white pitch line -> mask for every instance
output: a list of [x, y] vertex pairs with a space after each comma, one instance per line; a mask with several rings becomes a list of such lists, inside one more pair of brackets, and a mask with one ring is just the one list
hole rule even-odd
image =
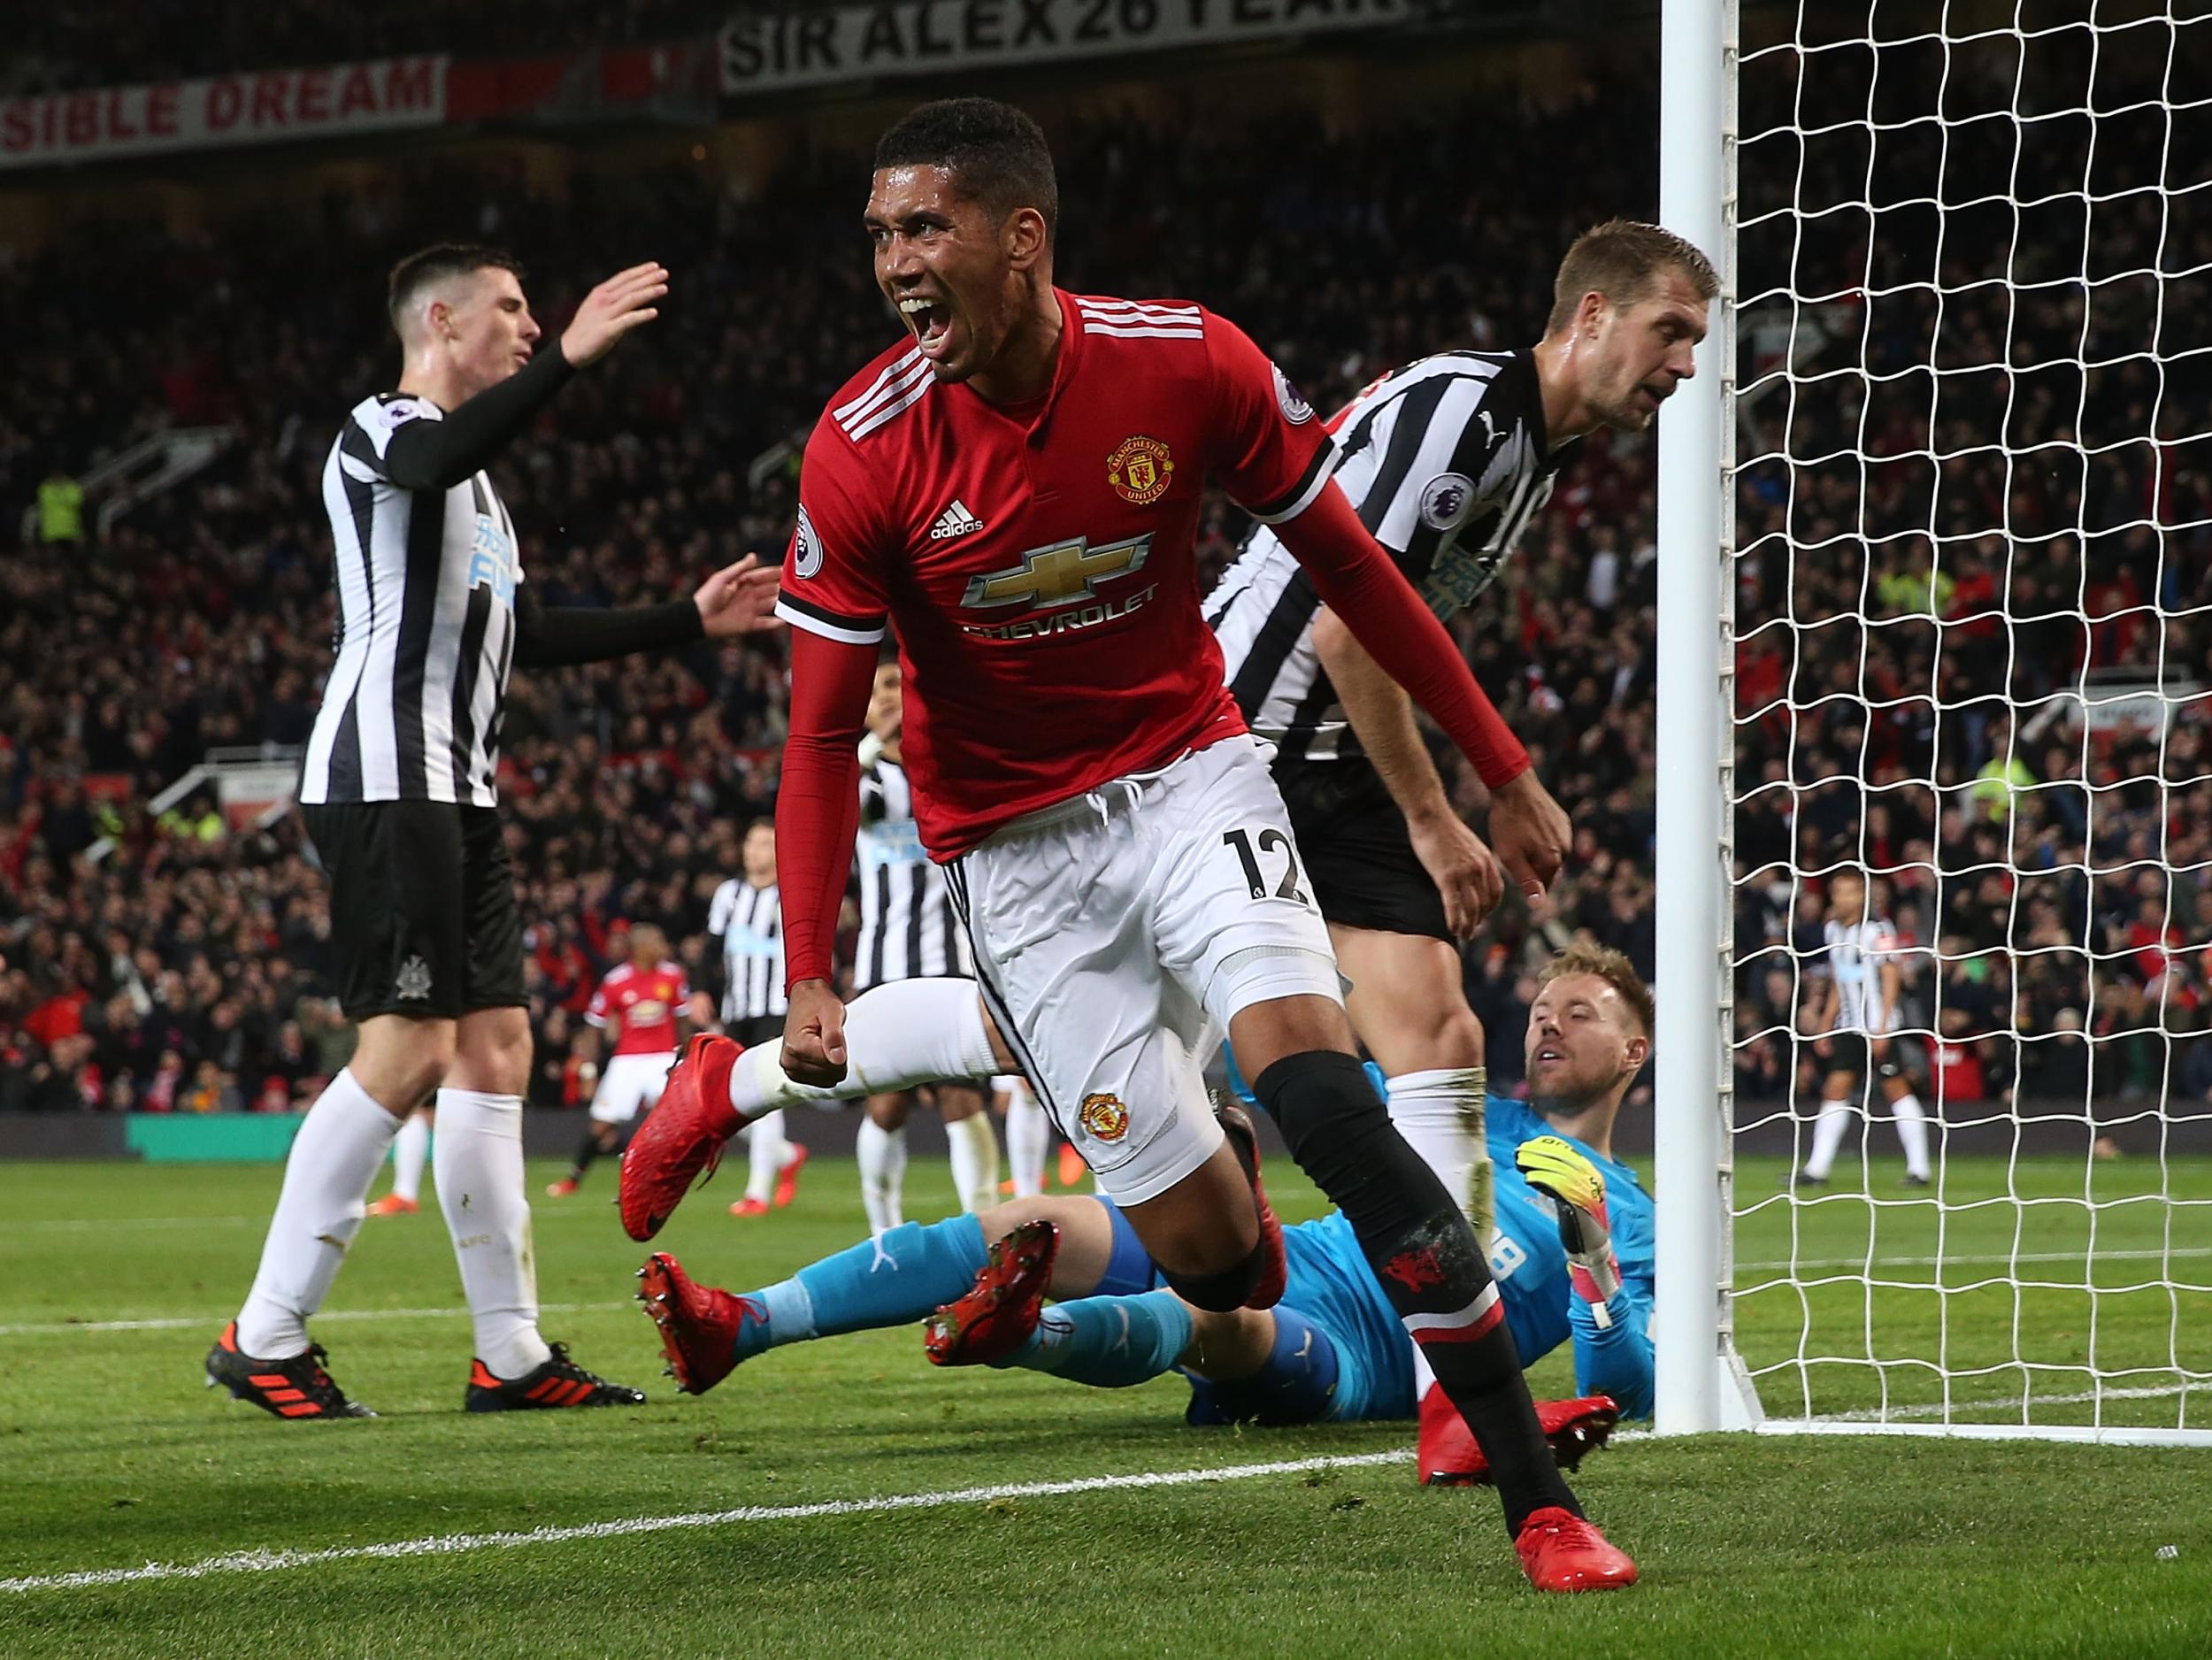
[[0, 1592], [17, 1593], [255, 1573], [350, 1560], [408, 1558], [751, 1523], [921, 1510], [1000, 1500], [1184, 1486], [1325, 1470], [1370, 1467], [1407, 1462], [1413, 1453], [1404, 1449], [1362, 1455], [1332, 1456], [1206, 1469], [1094, 1477], [1058, 1481], [997, 1485], [935, 1492], [780, 1506], [754, 1506], [510, 1532], [438, 1535], [380, 1544], [308, 1550], [250, 1549], [185, 1564], [150, 1563], [140, 1567], [89, 1570], [0, 1579]]
[[[1878, 1256], [1872, 1260], [1876, 1268], [1947, 1264], [1985, 1265], [2022, 1263], [2087, 1262], [2093, 1254], [2085, 1251], [1959, 1254], [1911, 1257]], [[1863, 1256], [1846, 1257], [1743, 1262], [1735, 1264], [1740, 1270], [1752, 1272], [1861, 1267], [1868, 1261]], [[2212, 1257], [2212, 1247], [2183, 1247], [2167, 1250], [2159, 1249], [2099, 1249], [2093, 1255], [2097, 1262]]]
[[[152, 1331], [198, 1328], [218, 1331], [230, 1317], [227, 1313], [188, 1317], [98, 1321], [69, 1321], [0, 1325], [0, 1336]], [[328, 1322], [408, 1318], [467, 1318], [470, 1312], [464, 1305], [432, 1308], [365, 1309], [320, 1312], [312, 1317], [319, 1326]], [[552, 1303], [541, 1305], [541, 1314], [615, 1311], [632, 1306], [632, 1302]]]
[[[0, 1324], [0, 1336], [155, 1331], [219, 1326], [229, 1317], [226, 1312], [199, 1316], [117, 1320]], [[468, 1313], [465, 1307], [373, 1309], [324, 1312], [315, 1317], [319, 1323], [381, 1318], [463, 1318]], [[1972, 1265], [2086, 1261], [2084, 1252], [2025, 1252], [2016, 1254], [1951, 1255], [1939, 1260], [1947, 1265]], [[1864, 1267], [1865, 1258], [1855, 1257], [1742, 1262], [1736, 1268], [1745, 1273]], [[2144, 1249], [2098, 1251], [2096, 1261], [2108, 1261], [2212, 1257], [2212, 1248], [2182, 1248], [2172, 1250]], [[544, 1304], [541, 1313], [611, 1312], [629, 1306], [626, 1302]], [[1874, 1259], [1875, 1269], [1937, 1265], [1939, 1258], [1925, 1257], [1884, 1257]]]
[[[180, 1217], [0, 1218], [0, 1235], [12, 1231], [35, 1232], [109, 1232], [117, 1230], [214, 1228], [250, 1226], [265, 1227], [270, 1220], [270, 1211], [254, 1214]], [[595, 1206], [543, 1206], [533, 1208], [533, 1222], [587, 1217], [611, 1220], [615, 1201], [610, 1198], [604, 1211]], [[434, 1200], [432, 1210], [425, 1214], [426, 1220], [437, 1220]]]
[[148, 1229], [211, 1228], [244, 1226], [257, 1218], [242, 1216], [209, 1216], [205, 1217], [153, 1217], [108, 1218], [88, 1218], [17, 1219], [0, 1220], [0, 1231], [13, 1230], [29, 1232], [103, 1232]]
[[[2020, 1396], [1949, 1403], [1926, 1403], [1884, 1409], [1877, 1407], [1850, 1410], [1830, 1415], [1837, 1422], [1877, 1422], [1941, 1418], [1944, 1415], [2021, 1410], [2024, 1403]], [[2026, 1397], [2025, 1405], [2031, 1409], [2055, 1405], [2081, 1404], [2106, 1401], [2165, 1398], [2190, 1393], [2212, 1394], [2212, 1384], [2200, 1383], [2138, 1387]]]

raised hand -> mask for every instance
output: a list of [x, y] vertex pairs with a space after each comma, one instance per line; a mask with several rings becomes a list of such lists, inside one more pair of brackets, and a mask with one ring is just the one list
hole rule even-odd
[[706, 636], [712, 638], [727, 638], [771, 630], [780, 625], [773, 613], [779, 585], [777, 568], [761, 566], [757, 556], [749, 555], [710, 575], [694, 594]]
[[585, 298], [559, 341], [559, 349], [569, 364], [580, 368], [602, 357], [629, 333], [658, 317], [656, 302], [668, 292], [669, 273], [657, 262], [647, 262], [622, 271], [595, 287]]

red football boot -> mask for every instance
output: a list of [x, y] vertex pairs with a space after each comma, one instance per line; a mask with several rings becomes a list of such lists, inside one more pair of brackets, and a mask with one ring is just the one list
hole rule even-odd
[[753, 1218], [767, 1215], [772, 1206], [765, 1201], [748, 1197], [730, 1204], [729, 1214], [737, 1218]]
[[657, 1233], [703, 1172], [710, 1176], [719, 1163], [722, 1149], [742, 1124], [728, 1100], [729, 1074], [744, 1047], [719, 1034], [693, 1036], [677, 1064], [670, 1069], [660, 1100], [633, 1136], [620, 1164], [619, 1209], [624, 1229], [634, 1240], [645, 1241]]
[[1260, 1280], [1245, 1305], [1256, 1310], [1270, 1309], [1280, 1301], [1286, 1285], [1287, 1263], [1281, 1224], [1269, 1203], [1260, 1173], [1260, 1154], [1256, 1127], [1248, 1111], [1240, 1104], [1224, 1098], [1217, 1101], [1216, 1116], [1251, 1185], [1265, 1261]]
[[929, 1361], [937, 1365], [987, 1364], [1003, 1357], [1034, 1332], [1059, 1244], [1059, 1229], [1050, 1221], [1036, 1220], [1022, 1225], [991, 1245], [988, 1259], [972, 1289], [956, 1301], [936, 1310], [925, 1324], [925, 1347]]
[[[668, 1364], [666, 1374], [675, 1379], [679, 1392], [701, 1395], [726, 1378], [740, 1361], [739, 1343], [749, 1326], [764, 1327], [766, 1315], [758, 1303], [693, 1281], [671, 1255], [656, 1252], [637, 1272], [642, 1287], [637, 1296], [656, 1325]], [[765, 1347], [764, 1339], [751, 1347]]]
[[1530, 1582], [1539, 1590], [1562, 1593], [1623, 1588], [1634, 1584], [1638, 1577], [1634, 1562], [1608, 1541], [1594, 1526], [1560, 1507], [1545, 1507], [1529, 1515], [1516, 1538], [1516, 1549]]
[[810, 1156], [807, 1147], [795, 1142], [790, 1144], [793, 1156], [780, 1172], [771, 1203], [773, 1208], [787, 1208], [795, 1199], [800, 1174]]
[[[1432, 1387], [1420, 1401], [1418, 1439], [1419, 1482], [1424, 1485], [1486, 1485], [1491, 1480], [1486, 1459], [1462, 1417], [1440, 1387]], [[1612, 1399], [1601, 1395], [1568, 1400], [1541, 1401], [1535, 1403], [1540, 1424], [1561, 1469], [1573, 1471], [1587, 1453], [1606, 1444], [1620, 1414]]]

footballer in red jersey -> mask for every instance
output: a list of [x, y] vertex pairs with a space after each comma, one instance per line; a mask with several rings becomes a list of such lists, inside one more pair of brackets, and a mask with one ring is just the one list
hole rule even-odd
[[682, 967], [669, 957], [667, 938], [659, 926], [641, 921], [629, 930], [630, 957], [603, 976], [584, 1014], [586, 1023], [603, 1034], [612, 1033], [611, 1053], [605, 1057], [589, 1110], [590, 1123], [568, 1175], [549, 1185], [548, 1196], [561, 1197], [575, 1193], [595, 1158], [618, 1147], [626, 1126], [657, 1102], [688, 1018], [691, 993]]
[[[832, 941], [857, 819], [856, 751], [882, 634], [895, 633], [905, 685], [905, 746], [923, 843], [945, 868], [1000, 1039], [1134, 1229], [1170, 1287], [1202, 1310], [1264, 1305], [1280, 1292], [1281, 1247], [1248, 1145], [1224, 1137], [1201, 1077], [1225, 1028], [1297, 1160], [1350, 1222], [1374, 1273], [1488, 1459], [1531, 1579], [1548, 1590], [1629, 1582], [1634, 1567], [1585, 1521], [1544, 1441], [1483, 1254], [1454, 1197], [1397, 1133], [1357, 1059], [1330, 946], [1261, 744], [1245, 732], [1200, 607], [1194, 548], [1202, 487], [1210, 477], [1284, 541], [1319, 596], [1497, 787], [1529, 766], [1440, 624], [1329, 478], [1332, 442], [1293, 387], [1240, 330], [1195, 304], [1082, 296], [1052, 283], [1058, 190], [1042, 133], [1006, 104], [970, 97], [921, 106], [882, 136], [864, 217], [879, 287], [909, 332], [833, 398], [808, 447], [778, 613], [794, 626], [790, 726], [777, 810], [790, 1010], [773, 1070], [811, 1086], [869, 1070], [831, 983]], [[695, 1041], [625, 1164], [624, 1211], [656, 1226], [750, 1103], [762, 1068], [714, 1039]], [[1568, 825], [1555, 808], [1511, 853], [1548, 880], [1564, 857]]]

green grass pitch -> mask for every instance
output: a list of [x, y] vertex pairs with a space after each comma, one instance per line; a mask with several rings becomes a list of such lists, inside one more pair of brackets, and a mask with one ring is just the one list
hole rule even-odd
[[[1615, 1596], [1540, 1599], [1521, 1582], [1492, 1495], [1417, 1488], [1407, 1426], [1201, 1433], [1182, 1428], [1177, 1380], [1110, 1394], [1025, 1374], [933, 1372], [909, 1330], [776, 1351], [697, 1402], [670, 1393], [649, 1324], [627, 1300], [641, 1250], [619, 1234], [605, 1169], [577, 1200], [539, 1203], [536, 1233], [547, 1330], [596, 1370], [649, 1389], [642, 1409], [471, 1418], [459, 1411], [470, 1349], [445, 1230], [434, 1214], [367, 1223], [318, 1331], [345, 1387], [385, 1415], [374, 1423], [288, 1426], [200, 1387], [200, 1356], [249, 1281], [279, 1176], [274, 1166], [0, 1164], [0, 1582], [267, 1551], [322, 1551], [737, 1511], [718, 1521], [99, 1585], [0, 1589], [0, 1656], [2188, 1656], [2212, 1654], [2212, 1451], [1863, 1437], [1627, 1439], [1586, 1463], [1577, 1486], [1591, 1513], [1640, 1558], [1645, 1583]], [[1939, 1402], [1932, 1376], [1905, 1363], [1943, 1341], [1956, 1369], [2024, 1359], [2052, 1372], [1989, 1369], [1955, 1386], [1955, 1399], [2018, 1400], [2024, 1379], [2047, 1422], [2084, 1415], [2069, 1363], [2147, 1368], [2106, 1421], [2178, 1422], [2172, 1370], [2212, 1367], [2212, 1310], [2204, 1295], [2129, 1288], [2164, 1277], [2212, 1280], [2212, 1208], [2119, 1203], [2097, 1213], [2097, 1274], [2083, 1273], [2087, 1211], [1996, 1200], [2082, 1193], [2082, 1168], [1953, 1164], [1938, 1284], [1936, 1213], [1876, 1180], [1870, 1202], [1842, 1183], [1812, 1205], [1778, 1203], [1779, 1166], [1744, 1169], [1739, 1199], [1740, 1330], [1771, 1410], [1811, 1394], [1824, 1412]], [[750, 1287], [856, 1237], [862, 1226], [849, 1165], [810, 1167], [797, 1205], [763, 1222], [730, 1219], [727, 1177], [694, 1197], [664, 1239], [702, 1277]], [[1190, 1483], [962, 1498], [887, 1509], [880, 1500], [1331, 1458], [1371, 1462]], [[1782, 1287], [1777, 1262], [1863, 1265], [1872, 1245], [1880, 1283]], [[951, 1197], [941, 1164], [918, 1160], [909, 1179], [909, 1214], [936, 1215]], [[2095, 1197], [2122, 1202], [2159, 1179], [2147, 1160], [2097, 1170]], [[2049, 1290], [1991, 1287], [2016, 1241]], [[1288, 1221], [1314, 1212], [1314, 1195], [1281, 1170], [1271, 1186]], [[2176, 1195], [2212, 1198], [2212, 1168], [2173, 1166]], [[1558, 1356], [1536, 1369], [1539, 1394], [1571, 1387]], [[2185, 1421], [2209, 1424], [2198, 1391]]]

